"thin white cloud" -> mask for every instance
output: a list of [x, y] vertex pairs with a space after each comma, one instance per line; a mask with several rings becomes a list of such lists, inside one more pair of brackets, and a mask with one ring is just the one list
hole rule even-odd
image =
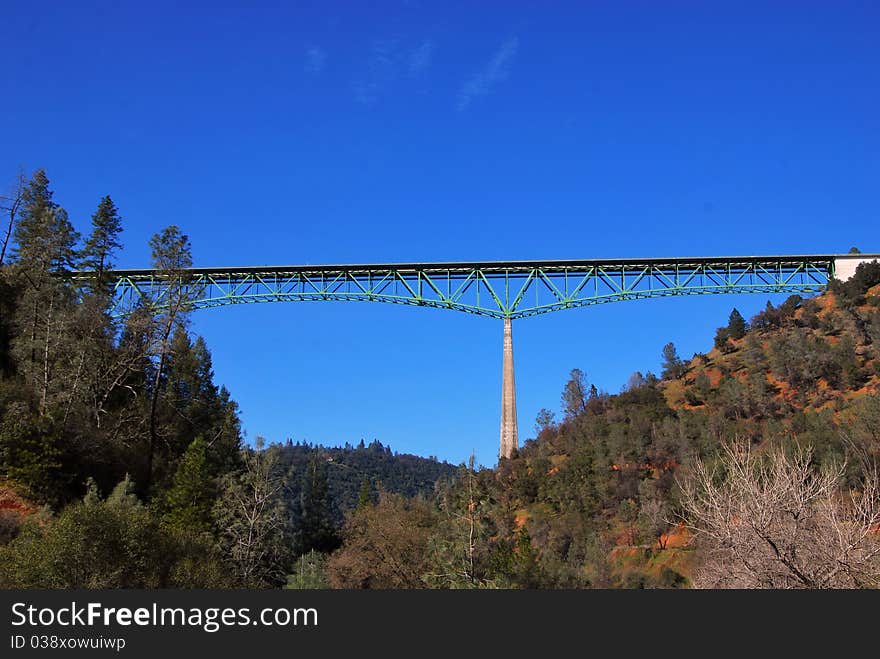
[[417, 75], [427, 68], [431, 63], [435, 46], [433, 41], [429, 39], [424, 42], [411, 53], [409, 59], [409, 69], [410, 75]]
[[509, 66], [518, 49], [519, 41], [517, 37], [513, 37], [503, 42], [486, 65], [463, 84], [458, 96], [458, 111], [465, 110], [475, 98], [488, 95], [495, 86], [509, 77]]
[[356, 102], [369, 106], [376, 104], [382, 97], [388, 95], [396, 86], [398, 91], [406, 91], [401, 85], [407, 76], [414, 79], [421, 74], [431, 65], [436, 48], [433, 40], [414, 41], [397, 36], [389, 38], [375, 39], [371, 42], [358, 74], [353, 80], [351, 88]]
[[355, 80], [352, 86], [355, 98], [359, 102], [365, 105], [373, 105], [385, 89], [398, 75], [398, 65], [401, 55], [401, 50], [397, 39], [380, 40], [372, 42], [363, 72], [360, 77]]
[[306, 49], [304, 71], [311, 75], [318, 75], [323, 71], [326, 63], [327, 55], [326, 51], [316, 46], [311, 46]]

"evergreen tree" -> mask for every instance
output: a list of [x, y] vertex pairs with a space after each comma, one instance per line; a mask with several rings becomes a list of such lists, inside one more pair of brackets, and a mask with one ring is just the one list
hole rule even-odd
[[66, 211], [53, 201], [53, 193], [49, 187], [49, 180], [44, 170], [40, 169], [36, 171], [25, 189], [18, 219], [15, 226], [13, 258], [30, 286], [37, 288], [46, 283], [50, 275], [72, 268], [74, 264], [76, 252], [76, 244], [79, 237], [69, 220]]
[[295, 571], [287, 576], [287, 584], [284, 589], [302, 590], [309, 589], [329, 589], [329, 582], [325, 573], [326, 555], [313, 550], [297, 558], [295, 566]]
[[11, 351], [19, 373], [36, 394], [40, 416], [48, 415], [50, 406], [66, 394], [66, 387], [72, 379], [65, 377], [74, 362], [72, 335], [69, 330], [74, 296], [69, 284], [56, 275], [73, 267], [78, 237], [67, 217], [66, 212], [55, 203], [44, 170], [38, 170], [25, 188], [19, 218], [15, 228], [13, 280], [20, 291], [13, 331], [15, 337], [12, 342]]
[[662, 350], [662, 370], [661, 375], [663, 379], [673, 379], [681, 377], [686, 372], [687, 367], [684, 361], [679, 357], [673, 342], [666, 343]]
[[302, 477], [298, 509], [299, 527], [296, 532], [296, 553], [304, 554], [312, 550], [328, 553], [336, 549], [341, 543], [334, 523], [324, 465], [316, 456], [312, 456], [308, 466]]
[[173, 482], [165, 497], [166, 503], [166, 511], [163, 517], [165, 523], [182, 531], [195, 532], [210, 532], [212, 528], [212, 510], [216, 497], [216, 485], [211, 475], [207, 460], [207, 444], [199, 437], [192, 442], [178, 465]]
[[106, 196], [101, 199], [98, 208], [92, 217], [92, 232], [87, 240], [82, 253], [81, 266], [85, 269], [93, 270], [95, 274], [95, 281], [98, 288], [105, 286], [105, 273], [113, 268], [115, 252], [122, 247], [119, 237], [122, 231], [122, 222], [117, 209], [110, 196]]
[[362, 480], [358, 497], [357, 510], [361, 510], [372, 503], [372, 489], [369, 477], [365, 475]]
[[744, 337], [748, 330], [748, 326], [745, 320], [738, 310], [735, 307], [730, 314], [727, 327], [728, 335], [731, 339], [737, 340]]
[[8, 479], [22, 487], [23, 491], [43, 501], [57, 501], [64, 483], [61, 472], [61, 452], [57, 435], [51, 425], [50, 421], [35, 414], [24, 401], [15, 401], [7, 404], [0, 419], [0, 466]]

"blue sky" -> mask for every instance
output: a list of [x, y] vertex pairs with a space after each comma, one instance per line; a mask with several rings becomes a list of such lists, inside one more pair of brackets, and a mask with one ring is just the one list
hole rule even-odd
[[[5, 2], [0, 27], [3, 97], [0, 107], [0, 181], [11, 181], [19, 167], [46, 167], [59, 200], [84, 232], [100, 196], [111, 193], [126, 221], [121, 267], [148, 265], [147, 239], [162, 226], [175, 223], [191, 236], [197, 266], [223, 265], [805, 253], [880, 249], [877, 232], [880, 203], [880, 11], [870, 2], [681, 3], [407, 2], [323, 3], [180, 4], [176, 3]], [[191, 326], [209, 341], [218, 378], [240, 404], [247, 435], [335, 444], [377, 438], [395, 449], [462, 462], [473, 450], [484, 465], [496, 462], [500, 406], [502, 322], [434, 310], [352, 302], [240, 306], [196, 313]], [[572, 310], [514, 323], [521, 441], [529, 437], [539, 408], [557, 409], [568, 370], [579, 366], [599, 387], [616, 393], [633, 370], [658, 370], [660, 348], [672, 339], [683, 355], [710, 349], [713, 334], [735, 304], [748, 318], [767, 301], [757, 296], [654, 300]]]

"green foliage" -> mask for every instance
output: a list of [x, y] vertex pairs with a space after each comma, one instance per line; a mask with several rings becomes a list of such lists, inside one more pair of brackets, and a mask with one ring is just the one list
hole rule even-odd
[[313, 456], [301, 478], [300, 494], [296, 502], [296, 516], [298, 523], [294, 537], [295, 553], [304, 554], [313, 551], [328, 553], [336, 549], [340, 543], [332, 515], [325, 463], [318, 461], [317, 456]]
[[159, 270], [170, 272], [175, 272], [192, 267], [192, 250], [190, 241], [187, 235], [181, 232], [180, 228], [174, 225], [170, 225], [152, 237], [149, 242], [151, 252], [153, 267]]
[[539, 435], [546, 430], [551, 429], [555, 423], [555, 414], [546, 408], [542, 408], [537, 414], [535, 424], [535, 430], [536, 436]]
[[61, 454], [57, 434], [49, 420], [34, 414], [25, 402], [13, 401], [6, 406], [0, 422], [0, 463], [7, 478], [23, 487], [25, 491], [42, 500], [57, 500], [60, 488]]
[[829, 289], [840, 297], [842, 303], [846, 306], [857, 306], [865, 303], [865, 293], [872, 287], [880, 284], [880, 262], [875, 260], [858, 264], [854, 275], [845, 282], [835, 279], [830, 282]]
[[210, 533], [213, 529], [212, 518], [212, 511], [217, 496], [216, 485], [209, 468], [207, 456], [208, 448], [203, 439], [197, 437], [190, 445], [180, 461], [171, 486], [164, 497], [166, 510], [163, 519], [166, 524], [181, 531], [200, 532]]
[[360, 510], [372, 503], [372, 489], [370, 479], [366, 476], [364, 476], [358, 496], [357, 510]]
[[664, 379], [673, 379], [680, 378], [687, 371], [687, 364], [679, 357], [676, 349], [674, 343], [670, 342], [665, 344], [662, 350], [661, 377]]
[[81, 254], [81, 268], [94, 271], [96, 288], [103, 291], [105, 284], [105, 273], [113, 268], [115, 254], [122, 246], [119, 237], [122, 231], [122, 222], [117, 209], [110, 196], [106, 196], [101, 199], [98, 208], [92, 218], [92, 232], [86, 242]]
[[[184, 569], [184, 563], [197, 557], [204, 566], [212, 561], [211, 546], [187, 543], [162, 532], [159, 521], [133, 494], [131, 482], [127, 480], [120, 483], [106, 500], [101, 499], [93, 480], [83, 502], [68, 505], [56, 519], [45, 525], [34, 522], [28, 524], [17, 538], [0, 550], [0, 584], [6, 587], [25, 588], [128, 588], [203, 587], [220, 585], [217, 578], [205, 580], [191, 570]], [[200, 572], [203, 577], [207, 571], [201, 568]]]
[[47, 275], [74, 268], [78, 235], [69, 220], [66, 211], [54, 202], [45, 170], [37, 170], [25, 189], [23, 203], [15, 229], [12, 257], [15, 266], [29, 281], [34, 288], [39, 288], [50, 281]]
[[326, 573], [326, 555], [313, 550], [297, 558], [294, 567], [295, 571], [287, 576], [287, 582], [284, 588], [298, 590], [327, 589], [330, 585]]
[[[227, 391], [214, 386], [210, 355], [204, 342], [180, 330], [171, 355], [173, 330], [184, 327], [185, 296], [181, 292], [176, 310], [156, 317], [141, 309], [120, 326], [108, 316], [109, 294], [101, 285], [101, 274], [113, 266], [122, 228], [118, 209], [109, 197], [102, 198], [93, 217], [91, 233], [80, 249], [79, 238], [62, 207], [55, 202], [47, 175], [40, 169], [24, 187], [9, 260], [0, 265], [0, 477], [20, 494], [61, 511], [36, 523], [4, 520], [12, 583], [126, 586], [133, 585], [207, 586], [228, 584], [233, 571], [216, 552], [210, 538], [219, 534], [212, 511], [218, 479], [241, 468], [239, 414]], [[189, 240], [173, 226], [151, 242], [156, 265], [170, 270], [191, 265]], [[59, 274], [75, 267], [93, 268], [98, 280], [80, 292]], [[104, 501], [97, 495], [120, 481], [131, 471], [142, 485], [143, 505], [133, 498], [130, 483]], [[131, 552], [135, 563], [130, 575], [121, 575], [121, 564], [111, 563], [107, 548]], [[86, 570], [89, 552], [97, 553], [92, 571]]]
[[564, 412], [567, 417], [575, 416], [585, 411], [589, 394], [589, 389], [585, 374], [579, 369], [576, 368], [571, 370], [570, 377], [564, 388], [562, 395], [562, 403]]
[[748, 324], [738, 310], [734, 307], [728, 319], [728, 323], [726, 327], [718, 328], [714, 341], [715, 347], [724, 350], [729, 350], [728, 340], [738, 340], [743, 338], [748, 332]]
[[745, 320], [738, 310], [734, 308], [729, 316], [727, 328], [729, 335], [731, 339], [738, 340], [744, 337], [748, 330], [748, 326]]
[[299, 501], [306, 474], [313, 459], [323, 464], [323, 477], [326, 478], [330, 512], [334, 528], [339, 529], [344, 524], [346, 512], [357, 508], [365, 479], [369, 480], [371, 488], [371, 501], [375, 502], [375, 493], [372, 488], [378, 486], [389, 492], [399, 493], [409, 497], [433, 494], [435, 482], [455, 474], [455, 466], [437, 460], [408, 454], [396, 454], [380, 442], [374, 441], [369, 444], [363, 443], [357, 446], [329, 447], [290, 442], [280, 448], [279, 458], [281, 470], [286, 473], [285, 496], [291, 504], [291, 523], [296, 528], [299, 524]]

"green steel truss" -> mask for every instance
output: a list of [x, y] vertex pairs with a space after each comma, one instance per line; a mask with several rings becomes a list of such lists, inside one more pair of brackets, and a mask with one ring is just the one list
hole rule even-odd
[[[815, 293], [823, 290], [834, 273], [836, 255], [800, 256], [589, 260], [559, 261], [403, 264], [198, 268], [172, 273], [149, 270], [116, 270], [111, 273], [114, 290], [113, 314], [121, 318], [143, 304], [160, 312], [173, 294], [183, 293], [191, 310], [235, 304], [296, 301], [355, 301], [380, 302], [447, 309], [496, 318], [522, 318], [561, 310], [617, 301], [685, 295], [748, 293]], [[71, 273], [75, 283], [90, 279], [90, 272]]]

